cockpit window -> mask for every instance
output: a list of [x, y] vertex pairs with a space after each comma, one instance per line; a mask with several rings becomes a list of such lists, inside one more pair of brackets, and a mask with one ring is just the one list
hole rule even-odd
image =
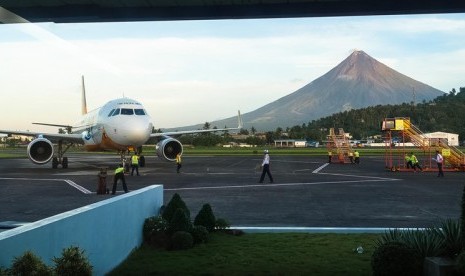
[[145, 115], [146, 114], [144, 110], [142, 109], [134, 109], [135, 114], [138, 115]]
[[112, 116], [116, 116], [116, 115], [120, 114], [120, 109], [115, 109], [112, 115]]
[[112, 109], [108, 115], [108, 117], [112, 116], [112, 114], [115, 110], [116, 109]]
[[121, 114], [124, 115], [132, 115], [134, 114], [134, 110], [133, 109], [129, 109], [123, 108], [121, 110]]

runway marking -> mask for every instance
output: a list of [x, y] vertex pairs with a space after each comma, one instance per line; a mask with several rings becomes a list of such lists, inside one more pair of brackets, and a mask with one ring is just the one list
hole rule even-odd
[[328, 163], [326, 163], [324, 164], [313, 171], [312, 173], [319, 173], [319, 171], [320, 171], [324, 168], [330, 164]]
[[275, 184], [277, 183], [269, 184], [263, 184], [241, 185], [215, 186], [191, 187], [166, 189], [163, 190], [167, 191], [194, 190], [211, 189], [220, 189], [243, 188], [269, 187], [292, 186], [297, 186], [301, 185], [302, 186], [312, 185], [335, 184], [357, 183], [366, 182], [373, 182], [396, 181], [400, 181], [400, 179], [385, 179], [381, 178], [381, 179], [354, 180], [340, 181], [335, 181], [315, 182], [303, 183], [305, 182], [299, 183], [285, 183]]
[[56, 182], [62, 181], [75, 188], [81, 192], [85, 194], [92, 194], [92, 192], [81, 186], [77, 184], [71, 180], [65, 179], [44, 179], [26, 178], [0, 178], [0, 179], [5, 180], [13, 180], [32, 181], [58, 181]]

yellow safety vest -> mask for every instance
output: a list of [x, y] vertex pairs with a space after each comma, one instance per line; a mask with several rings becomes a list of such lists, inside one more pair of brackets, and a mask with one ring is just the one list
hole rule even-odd
[[410, 159], [414, 165], [415, 164], [418, 163], [418, 160], [415, 155], [412, 155], [410, 158]]
[[123, 173], [124, 172], [124, 168], [122, 167], [118, 167], [115, 171], [115, 175], [119, 173]]
[[411, 161], [409, 156], [407, 154], [405, 157], [405, 161], [407, 162]]
[[177, 164], [181, 163], [181, 155], [177, 155], [176, 158], [176, 163], [179, 163]]
[[354, 152], [355, 157], [359, 157], [359, 152], [355, 151], [357, 152]]
[[328, 152], [328, 156], [332, 156], [332, 152]]
[[133, 155], [135, 156], [132, 156], [132, 164], [134, 164], [134, 165], [139, 163], [139, 157], [137, 155]]

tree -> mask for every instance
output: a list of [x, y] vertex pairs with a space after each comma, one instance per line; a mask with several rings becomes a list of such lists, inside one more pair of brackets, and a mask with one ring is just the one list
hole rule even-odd
[[209, 122], [205, 122], [203, 128], [205, 130], [207, 130], [211, 128], [211, 124]]

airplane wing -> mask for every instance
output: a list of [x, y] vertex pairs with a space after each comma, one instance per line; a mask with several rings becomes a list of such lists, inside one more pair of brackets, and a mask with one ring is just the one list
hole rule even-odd
[[159, 140], [160, 138], [174, 136], [180, 136], [186, 134], [206, 133], [215, 132], [226, 131], [235, 130], [239, 130], [243, 128], [242, 118], [239, 110], [238, 113], [238, 126], [235, 128], [229, 128], [215, 129], [197, 130], [177, 131], [169, 132], [155, 133], [151, 133], [149, 141]]
[[51, 141], [51, 142], [66, 141], [76, 143], [83, 143], [82, 136], [81, 134], [70, 134], [48, 133], [32, 132], [28, 131], [18, 131], [4, 130], [0, 130], [0, 134], [5, 134], [9, 136], [14, 135], [20, 135], [32, 137], [42, 137], [47, 139]]

